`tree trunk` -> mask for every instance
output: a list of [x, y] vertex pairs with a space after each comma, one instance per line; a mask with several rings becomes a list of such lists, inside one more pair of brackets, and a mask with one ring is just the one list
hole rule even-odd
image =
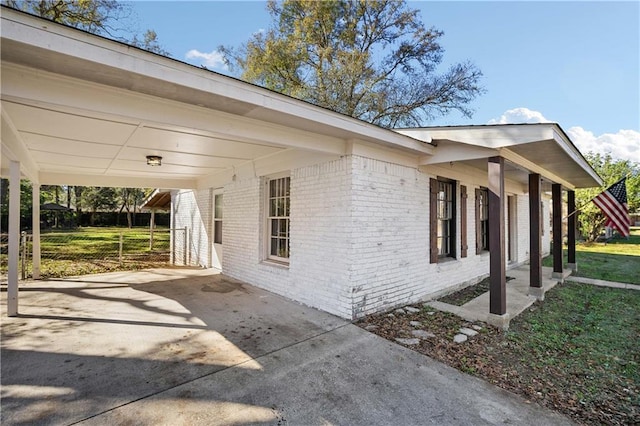
[[81, 225], [81, 217], [82, 213], [81, 206], [81, 201], [82, 197], [83, 187], [79, 186], [75, 186], [74, 188], [75, 196], [76, 218], [77, 227]]

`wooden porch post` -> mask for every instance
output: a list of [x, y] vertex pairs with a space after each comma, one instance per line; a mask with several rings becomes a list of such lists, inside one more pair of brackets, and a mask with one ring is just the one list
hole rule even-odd
[[490, 258], [490, 314], [499, 315], [506, 315], [506, 274], [505, 251], [504, 184], [504, 158], [499, 157], [490, 157], [488, 160], [489, 236]]
[[562, 243], [562, 204], [561, 195], [562, 193], [561, 184], [552, 184], [552, 200], [553, 212], [552, 217], [553, 247], [553, 278], [562, 278], [563, 268]]
[[530, 287], [542, 287], [541, 275], [542, 266], [541, 255], [541, 199], [540, 178], [540, 174], [529, 174], [529, 202], [530, 224]]
[[579, 212], [576, 211], [575, 198], [575, 191], [570, 190], [568, 193], [568, 215], [569, 213], [568, 222], [568, 267], [574, 271], [577, 271], [576, 252], [576, 231], [577, 217]]
[[530, 251], [530, 285], [528, 294], [542, 300], [544, 293], [542, 286], [542, 258], [541, 254], [542, 238], [541, 203], [541, 179], [539, 174], [529, 174], [529, 203]]

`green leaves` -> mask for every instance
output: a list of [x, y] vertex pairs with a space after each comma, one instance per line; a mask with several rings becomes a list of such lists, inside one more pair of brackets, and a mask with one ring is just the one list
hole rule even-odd
[[601, 211], [591, 200], [607, 188], [622, 178], [627, 176], [627, 190], [628, 206], [629, 212], [637, 212], [640, 208], [640, 164], [627, 160], [613, 159], [610, 154], [603, 155], [591, 152], [584, 156], [596, 172], [603, 178], [604, 184], [602, 188], [598, 188], [580, 189], [576, 191], [576, 206], [580, 208], [579, 223], [579, 228], [583, 236], [589, 241], [594, 241], [603, 229], [606, 219]]
[[131, 34], [131, 28], [133, 24], [130, 20], [132, 13], [130, 8], [126, 3], [115, 0], [2, 0], [3, 4], [16, 9], [22, 10], [58, 23], [77, 28], [91, 33], [109, 37], [161, 55], [169, 56], [168, 52], [162, 48], [158, 41], [156, 32], [148, 28], [140, 40], [134, 33], [133, 39], [118, 34], [126, 33]]
[[425, 27], [419, 18], [417, 10], [409, 9], [404, 1], [362, 1], [348, 0], [326, 1], [288, 1], [281, 2], [269, 1], [267, 8], [272, 17], [272, 27], [266, 32], [254, 34], [248, 42], [239, 49], [220, 47], [228, 64], [241, 72], [242, 79], [384, 127], [394, 127], [404, 125], [423, 125], [430, 119], [456, 110], [469, 117], [473, 112], [467, 105], [484, 91], [479, 84], [482, 74], [471, 62], [453, 65], [448, 71], [440, 74], [435, 72], [442, 59], [443, 50], [437, 40], [444, 34], [437, 29]]

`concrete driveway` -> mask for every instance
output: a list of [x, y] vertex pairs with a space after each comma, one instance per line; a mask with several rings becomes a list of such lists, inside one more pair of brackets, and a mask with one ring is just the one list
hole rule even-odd
[[[281, 425], [390, 425], [571, 424], [568, 420], [488, 384], [365, 331], [345, 321], [207, 270], [162, 269], [145, 271], [95, 275], [74, 280], [31, 282], [21, 287], [19, 317], [8, 319], [2, 311], [1, 420], [2, 425], [65, 424], [100, 425], [128, 424], [145, 425], [244, 425], [248, 424]], [[6, 305], [6, 292], [2, 293], [3, 311]]]

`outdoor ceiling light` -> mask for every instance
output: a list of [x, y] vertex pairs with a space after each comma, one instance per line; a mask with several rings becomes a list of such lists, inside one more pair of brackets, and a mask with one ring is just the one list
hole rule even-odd
[[162, 162], [162, 157], [157, 155], [146, 155], [147, 165], [154, 166], [161, 166]]

